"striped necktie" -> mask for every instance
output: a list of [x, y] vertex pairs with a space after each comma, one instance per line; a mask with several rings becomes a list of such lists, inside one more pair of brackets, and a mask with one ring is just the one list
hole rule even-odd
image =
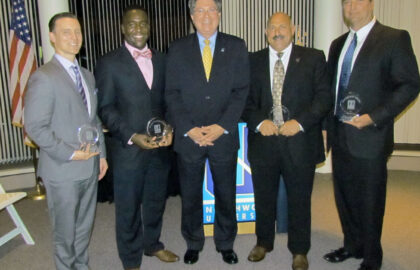
[[205, 45], [203, 49], [202, 58], [203, 63], [206, 77], [207, 81], [209, 81], [211, 71], [212, 61], [212, 54], [210, 46], [210, 41], [206, 39], [207, 40], [204, 40]]
[[76, 83], [77, 89], [82, 98], [83, 102], [87, 109], [87, 100], [84, 88], [83, 87], [81, 76], [78, 66], [75, 65], [71, 66], [71, 67], [76, 77]]

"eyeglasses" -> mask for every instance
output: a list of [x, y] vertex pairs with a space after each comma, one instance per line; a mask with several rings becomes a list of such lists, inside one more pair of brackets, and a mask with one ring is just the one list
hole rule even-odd
[[200, 9], [195, 9], [194, 12], [195, 13], [199, 15], [204, 15], [206, 13], [213, 14], [218, 12], [218, 9], [216, 8], [208, 8], [210, 9], [198, 8]]

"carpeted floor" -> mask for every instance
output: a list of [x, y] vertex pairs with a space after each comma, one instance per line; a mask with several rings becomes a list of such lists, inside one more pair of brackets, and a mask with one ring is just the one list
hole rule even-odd
[[[384, 250], [384, 260], [382, 270], [415, 270], [420, 269], [420, 172], [389, 171], [387, 202], [382, 241]], [[17, 237], [0, 247], [0, 269], [5, 270], [25, 269], [36, 270], [43, 270], [54, 269], [52, 254], [52, 249], [49, 220], [45, 201], [38, 202], [25, 199], [15, 205], [24, 222], [27, 226], [36, 243], [33, 247], [25, 244], [21, 237]], [[315, 182], [312, 200], [312, 247], [308, 256], [311, 270], [357, 270], [361, 260], [352, 259], [340, 264], [332, 264], [325, 262], [322, 258], [323, 254], [342, 245], [342, 237], [334, 201], [330, 174], [317, 174]], [[246, 258], [255, 241], [255, 235], [239, 235], [235, 243], [235, 249], [239, 257], [239, 264], [232, 266], [223, 263], [221, 255], [216, 252], [212, 238], [207, 238], [204, 250], [200, 254], [200, 260], [194, 265], [190, 266], [180, 262], [169, 264], [162, 263], [155, 258], [144, 257], [143, 261], [142, 270], [161, 270], [195, 269], [199, 270], [228, 269], [259, 269], [263, 270], [270, 269], [291, 269], [291, 256], [287, 249], [287, 235], [279, 234], [276, 239], [275, 248], [262, 262], [256, 263], [248, 262]], [[122, 269], [117, 253], [114, 229], [114, 205], [106, 203], [98, 205], [96, 222], [90, 247], [90, 264], [92, 269]], [[180, 232], [180, 197], [170, 197], [167, 203], [161, 240], [165, 243], [167, 248], [177, 253], [182, 258], [186, 248]], [[0, 236], [13, 227], [6, 211], [0, 211]]]

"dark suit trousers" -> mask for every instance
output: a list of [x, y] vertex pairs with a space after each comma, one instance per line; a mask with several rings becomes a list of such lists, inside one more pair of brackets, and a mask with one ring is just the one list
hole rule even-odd
[[380, 241], [382, 229], [385, 206], [386, 186], [387, 178], [386, 157], [382, 156], [374, 159], [368, 159], [358, 158], [351, 155], [348, 150], [338, 147], [333, 147], [332, 157], [333, 163], [334, 189], [336, 203], [344, 235], [344, 245], [345, 249], [355, 254], [362, 255], [364, 259], [363, 264], [375, 268], [380, 267], [383, 255]]
[[114, 196], [116, 216], [116, 233], [118, 252], [124, 268], [134, 268], [141, 266], [143, 251], [150, 254], [165, 247], [159, 240], [161, 232], [162, 222], [162, 216], [164, 212], [166, 200], [166, 195], [169, 167], [166, 159], [163, 159], [155, 153], [151, 152], [146, 154], [141, 163], [131, 169], [123, 168], [119, 166], [114, 166], [113, 170], [114, 188]]
[[272, 146], [277, 148], [278, 155], [271, 157], [270, 163], [265, 164], [261, 162], [255, 164], [251, 162], [251, 166], [256, 210], [256, 225], [257, 245], [263, 246], [269, 250], [273, 249], [275, 231], [276, 209], [280, 178], [282, 174], [286, 186], [288, 211], [288, 247], [292, 254], [307, 254], [310, 248], [311, 214], [311, 198], [315, 166], [306, 164], [293, 164], [289, 151], [287, 147], [287, 143], [284, 137], [279, 137], [278, 144]]
[[237, 153], [226, 153], [223, 155], [217, 155], [207, 148], [200, 156], [195, 156], [195, 158], [187, 157], [182, 154], [178, 154], [178, 165], [179, 171], [182, 202], [182, 221], [181, 228], [182, 234], [187, 243], [187, 249], [202, 250], [204, 245], [203, 214], [202, 189], [203, 185], [205, 164], [206, 158], [208, 158], [213, 179], [214, 184], [215, 206], [214, 239], [217, 250], [225, 250], [232, 249], [237, 232], [236, 209], [235, 198], [236, 190], [236, 165]]

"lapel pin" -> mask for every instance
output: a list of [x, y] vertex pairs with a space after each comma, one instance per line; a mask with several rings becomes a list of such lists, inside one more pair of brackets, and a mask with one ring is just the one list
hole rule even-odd
[[221, 52], [224, 52], [225, 50], [225, 48], [221, 48]]
[[300, 62], [300, 58], [297, 58], [296, 61], [298, 64]]

